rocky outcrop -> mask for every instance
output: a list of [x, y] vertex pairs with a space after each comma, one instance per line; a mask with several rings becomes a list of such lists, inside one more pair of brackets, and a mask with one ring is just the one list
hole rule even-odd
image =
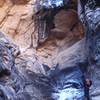
[[[38, 31], [35, 26], [36, 24], [34, 21], [34, 15], [37, 19], [39, 17], [36, 11], [35, 6], [34, 4], [35, 0], [1, 0], [0, 5], [0, 31], [4, 32], [5, 36], [2, 34], [0, 34], [0, 56], [0, 69], [0, 99], [3, 100], [28, 100], [26, 99], [33, 100], [50, 100], [55, 99], [59, 97], [62, 100], [60, 97], [61, 97], [60, 93], [63, 94], [63, 88], [68, 86], [70, 82], [72, 82], [70, 85], [74, 87], [75, 85], [75, 89], [80, 88], [78, 89], [82, 90], [81, 94], [81, 96], [85, 95], [83, 91], [84, 89], [82, 81], [82, 74], [77, 68], [86, 63], [86, 59], [83, 48], [84, 48], [84, 40], [83, 38], [84, 34], [84, 30], [82, 24], [79, 19], [76, 10], [71, 6], [72, 8], [65, 9], [61, 8], [54, 14], [52, 22], [53, 26], [54, 25], [51, 29], [51, 26], [47, 27], [50, 28], [50, 29], [45, 39], [41, 42], [40, 43], [39, 37], [40, 33], [39, 35]], [[73, 81], [73, 79], [71, 80], [65, 81], [70, 77], [71, 77], [76, 74], [75, 78], [78, 78], [79, 74], [80, 74], [79, 80]], [[70, 71], [70, 68], [73, 68], [72, 72], [74, 72], [72, 76], [68, 73], [63, 70], [68, 68]], [[60, 83], [60, 90], [58, 87], [58, 83]], [[40, 14], [43, 18], [44, 14], [44, 13]], [[52, 12], [51, 8], [50, 10], [49, 8], [49, 13]], [[48, 15], [48, 11], [47, 10], [46, 15]], [[59, 92], [56, 95], [55, 92]], [[50, 25], [51, 22], [49, 21], [49, 25]], [[76, 83], [79, 82], [80, 84]], [[45, 22], [44, 19], [43, 22]], [[45, 25], [45, 23], [42, 24]]]

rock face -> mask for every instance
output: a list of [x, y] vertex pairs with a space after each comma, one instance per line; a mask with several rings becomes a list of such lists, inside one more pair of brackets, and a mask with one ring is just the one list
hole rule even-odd
[[[48, 37], [45, 42], [39, 45], [37, 49], [37, 54], [44, 63], [50, 66], [51, 66], [56, 63], [56, 60], [53, 59], [56, 59], [57, 55], [62, 51], [69, 48], [71, 46], [76, 42], [80, 40], [84, 35], [84, 30], [82, 25], [78, 18], [76, 11], [71, 9], [67, 10], [61, 9], [63, 10], [61, 10], [55, 15], [54, 19], [54, 23], [55, 27], [50, 30]], [[70, 17], [70, 19], [69, 20], [65, 20], [68, 19], [68, 18]], [[62, 14], [62, 18], [61, 16]]]
[[[1, 31], [5, 32], [8, 35], [13, 38], [14, 41], [21, 47], [29, 47], [29, 46], [31, 42], [31, 34], [32, 34], [34, 30], [32, 18], [33, 12], [33, 7], [31, 1], [29, 2], [26, 0], [7, 0], [3, 3], [3, 1], [1, 2], [0, 0], [0, 3], [2, 3], [4, 4], [0, 4], [2, 5], [0, 8], [0, 27]], [[34, 38], [33, 42], [35, 40]], [[28, 39], [28, 43], [27, 41]]]
[[[1, 0], [0, 3], [0, 32], [1, 30], [0, 37], [0, 100], [38, 100], [64, 100], [67, 98], [61, 98], [64, 93], [63, 90], [64, 87], [73, 86], [75, 90], [79, 93], [79, 89], [81, 94], [78, 98], [84, 98], [84, 89], [81, 70], [77, 69], [77, 68], [82, 66], [86, 64], [86, 57], [84, 51], [84, 46], [85, 42], [84, 35], [84, 30], [83, 26], [78, 17], [77, 13], [75, 9], [71, 4], [70, 8], [62, 8], [58, 9], [56, 13], [52, 16], [54, 18], [50, 21], [48, 21], [48, 25], [49, 31], [47, 35], [44, 40], [40, 43], [39, 33], [37, 29], [36, 24], [34, 19], [39, 18], [41, 22], [41, 17], [42, 15], [42, 23], [38, 23], [40, 26], [41, 33], [43, 33], [43, 27], [41, 31], [41, 24], [45, 29], [44, 25], [47, 24], [44, 15], [45, 17], [46, 14], [47, 19], [52, 17], [47, 15], [52, 15], [52, 11], [55, 12], [55, 9], [52, 10], [50, 9], [45, 12], [46, 11], [40, 12], [36, 11], [34, 3], [35, 3], [35, 0]], [[64, 71], [68, 68], [70, 71], [70, 68], [76, 68], [72, 70], [72, 74], [68, 72]], [[76, 80], [74, 82], [73, 75], [75, 75]], [[72, 80], [69, 80], [69, 77], [72, 78]], [[59, 84], [57, 83], [60, 83], [60, 90], [59, 88]], [[80, 75], [79, 79], [78, 80], [79, 73]], [[52, 23], [53, 27], [50, 26]], [[65, 89], [65, 91], [69, 91], [67, 90]], [[54, 93], [56, 92], [57, 94]], [[56, 99], [59, 98], [61, 99]]]
[[[72, 86], [73, 85], [76, 90], [75, 91], [76, 94], [73, 95], [76, 95], [78, 91], [81, 95], [77, 95], [77, 98], [84, 98], [84, 88], [82, 82], [82, 78], [81, 73], [77, 67], [76, 67], [70, 66], [74, 68], [73, 73], [75, 77], [72, 77], [72, 70], [70, 70], [69, 67], [70, 68], [69, 66], [62, 66], [67, 64], [67, 65], [72, 63], [76, 66], [77, 60], [73, 61], [75, 58], [74, 57], [75, 53], [79, 52], [78, 50], [82, 51], [81, 50], [81, 46], [85, 43], [82, 41], [78, 42], [80, 43], [75, 44], [75, 47], [79, 46], [77, 47], [79, 48], [74, 51], [76, 52], [69, 52], [69, 59], [73, 59], [72, 62], [66, 62], [64, 61], [63, 63], [59, 62], [59, 65], [56, 65], [58, 69], [59, 69], [64, 71], [59, 73], [59, 70], [58, 71], [54, 68], [50, 68], [42, 62], [37, 59], [39, 58], [35, 56], [37, 55], [28, 55], [27, 52], [22, 53], [20, 54], [19, 50], [16, 45], [15, 45], [9, 41], [1, 32], [0, 34], [1, 38], [0, 39], [0, 55], [1, 53], [0, 60], [0, 99], [3, 100], [10, 100], [8, 99], [15, 100], [28, 100], [26, 99], [33, 100], [38, 100], [36, 99], [43, 100], [52, 100], [52, 99], [56, 100], [57, 96], [58, 95], [60, 99], [63, 92], [63, 91], [62, 84], [61, 86], [60, 84], [61, 90], [56, 90], [56, 89], [59, 85], [58, 83], [59, 81], [61, 85], [63, 80], [63, 84], [66, 82], [66, 86], [71, 82], [73, 84], [69, 84]], [[76, 56], [78, 56], [76, 59], [82, 59], [83, 61], [80, 60], [79, 63], [82, 62], [84, 62], [83, 56], [80, 56], [85, 54], [81, 52], [81, 53]], [[68, 77], [71, 77], [77, 79], [79, 80], [74, 81], [74, 79], [68, 81]], [[66, 59], [67, 57], [61, 53], [62, 54], [59, 54], [61, 59], [65, 57]], [[69, 69], [69, 71], [66, 73], [64, 70], [66, 67]], [[70, 51], [73, 50], [74, 46], [68, 49], [70, 49]], [[58, 91], [58, 93], [59, 94], [54, 94], [56, 93], [51, 91]], [[78, 74], [80, 74], [80, 78], [79, 79]], [[57, 74], [61, 75], [60, 78]], [[61, 95], [59, 92], [59, 91], [61, 91]], [[73, 97], [68, 97], [71, 98]], [[71, 73], [69, 72], [71, 71]], [[78, 84], [79, 82], [80, 84]], [[81, 84], [81, 86], [79, 85]], [[65, 85], [63, 85], [64, 87]], [[65, 76], [67, 77], [64, 77]]]
[[[33, 57], [30, 57], [30, 55], [28, 55], [25, 57], [24, 53], [23, 56], [21, 55], [19, 50], [15, 44], [14, 44], [10, 41], [1, 33], [0, 34], [0, 100], [28, 100], [26, 99], [33, 100], [37, 100], [37, 97], [39, 100], [43, 100], [45, 99], [42, 94], [41, 95], [40, 88], [38, 86], [38, 85], [42, 85], [40, 79], [42, 79], [44, 73], [45, 75], [45, 70], [43, 69], [43, 65], [38, 60], [35, 56], [31, 55]], [[45, 78], [45, 77], [43, 78], [44, 80]], [[37, 82], [34, 81], [37, 80]], [[38, 87], [39, 89], [38, 91]], [[36, 74], [37, 73], [39, 74]], [[45, 85], [45, 82], [44, 83]]]
[[[6, 34], [8, 36], [18, 45], [21, 50], [21, 52], [25, 51], [27, 48], [34, 48], [34, 50], [33, 51], [30, 49], [31, 52], [37, 53], [37, 57], [38, 55], [41, 61], [50, 66], [57, 62], [52, 62], [53, 60], [59, 52], [60, 51], [64, 49], [66, 49], [74, 43], [82, 38], [84, 34], [83, 28], [81, 23], [78, 18], [77, 14], [75, 10], [70, 9], [67, 11], [62, 9], [59, 13], [56, 14], [54, 18], [54, 22], [55, 28], [54, 28], [48, 33], [49, 35], [45, 42], [41, 44], [43, 45], [42, 46], [38, 44], [39, 39], [39, 35], [34, 26], [35, 24], [33, 18], [32, 20], [32, 15], [34, 19], [34, 16], [35, 10], [34, 6], [35, 0], [30, 0], [32, 1], [26, 0], [5, 0], [5, 2], [2, 0], [0, 2], [2, 6], [0, 8], [0, 30]], [[36, 49], [37, 47], [37, 51], [35, 52], [34, 52]], [[60, 15], [63, 15], [61, 18]], [[36, 15], [35, 17], [37, 17]], [[70, 20], [69, 18], [70, 16]], [[55, 56], [52, 56], [53, 55]]]

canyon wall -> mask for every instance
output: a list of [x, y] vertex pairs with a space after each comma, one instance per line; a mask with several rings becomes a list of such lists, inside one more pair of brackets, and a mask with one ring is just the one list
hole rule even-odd
[[[3, 100], [35, 100], [52, 100], [51, 91], [55, 88], [51, 86], [58, 81], [55, 80], [51, 80], [54, 78], [50, 77], [49, 78], [46, 76], [51, 76], [52, 73], [56, 74], [56, 67], [60, 70], [64, 70], [64, 69], [77, 66], [77, 63], [84, 63], [86, 59], [85, 57], [84, 48], [85, 41], [84, 40], [84, 30], [83, 26], [78, 17], [77, 11], [73, 8], [72, 4], [69, 9], [65, 10], [66, 9], [62, 9], [55, 14], [53, 21], [53, 23], [55, 27], [51, 29], [50, 30], [46, 38], [41, 42], [39, 42], [40, 40], [38, 30], [36, 30], [36, 26], [34, 19], [38, 18], [37, 17], [36, 14], [38, 11], [38, 9], [36, 9], [35, 0], [0, 0], [0, 55], [1, 53], [0, 60], [0, 92], [0, 99]], [[48, 28], [50, 27], [52, 26], [48, 26]], [[50, 20], [49, 23], [51, 23]]]
[[35, 4], [35, 0], [1, 0], [0, 3], [0, 31], [7, 35], [16, 45], [18, 45], [22, 53], [23, 52], [28, 50], [28, 54], [35, 53], [39, 58], [42, 62], [50, 66], [57, 63], [56, 58], [59, 53], [73, 45], [73, 44], [79, 40], [84, 36], [84, 32], [83, 27], [81, 23], [78, 18], [77, 12], [75, 10], [71, 9], [67, 10], [69, 11], [63, 10], [62, 10], [58, 13], [55, 15], [54, 20], [55, 28], [51, 30], [50, 34], [46, 40], [41, 44], [38, 43], [39, 39], [38, 37], [39, 35], [37, 31], [35, 31], [34, 20], [34, 15], [36, 12]]

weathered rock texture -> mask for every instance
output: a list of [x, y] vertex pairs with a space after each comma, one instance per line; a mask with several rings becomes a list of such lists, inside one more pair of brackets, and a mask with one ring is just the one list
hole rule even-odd
[[[53, 19], [54, 28], [50, 28], [46, 38], [41, 42], [40, 43], [38, 30], [36, 30], [36, 24], [34, 21], [35, 17], [37, 17], [36, 9], [34, 4], [35, 0], [1, 0], [0, 3], [0, 31], [4, 33], [5, 37], [1, 32], [0, 35], [0, 56], [0, 69], [0, 99], [3, 100], [10, 100], [8, 99], [15, 100], [53, 100], [52, 96], [51, 91], [55, 91], [55, 88], [57, 88], [56, 84], [58, 84], [55, 78], [54, 81], [51, 74], [52, 73], [54, 73], [54, 77], [56, 73], [56, 66], [58, 70], [59, 73], [59, 70], [64, 70], [66, 67], [69, 68], [77, 66], [81, 66], [84, 63], [86, 63], [85, 53], [83, 52], [84, 44], [84, 40], [83, 38], [84, 34], [84, 30], [82, 24], [79, 19], [76, 11], [73, 7], [66, 10], [67, 9], [60, 9], [58, 13], [56, 13]], [[61, 84], [62, 84], [62, 80], [60, 79], [59, 79]], [[44, 16], [44, 12], [40, 15]], [[67, 78], [63, 78], [63, 82], [64, 84], [64, 80]], [[51, 85], [55, 83], [55, 84], [54, 87]], [[52, 26], [48, 26], [48, 28], [50, 27]], [[62, 78], [63, 74], [61, 74]], [[82, 86], [82, 90], [83, 92], [83, 88]], [[81, 79], [81, 74], [80, 77]]]
[[[29, 47], [29, 46], [31, 42], [31, 34], [32, 34], [34, 30], [32, 17], [33, 13], [33, 6], [31, 2], [32, 1], [28, 2], [28, 0], [4, 0], [6, 1], [1, 0], [0, 3], [2, 3], [0, 7], [0, 27], [1, 31], [5, 32], [6, 34], [7, 32], [7, 35], [11, 36], [16, 43], [21, 47], [27, 47], [25, 48]], [[32, 40], [35, 41], [35, 39]]]
[[[78, 17], [78, 16], [75, 10], [69, 9], [68, 11], [64, 10], [62, 10], [58, 13], [55, 15], [54, 20], [55, 28], [51, 30], [50, 29], [49, 35], [45, 42], [40, 46], [38, 43], [39, 40], [38, 35], [39, 35], [36, 30], [34, 26], [34, 20], [33, 22], [35, 11], [36, 11], [34, 7], [35, 0], [31, 1], [27, 0], [4, 0], [6, 1], [2, 0], [0, 2], [0, 30], [5, 33], [6, 33], [6, 35], [10, 36], [13, 41], [20, 47], [21, 51], [25, 51], [26, 49], [31, 47], [35, 49], [37, 48], [37, 54], [43, 62], [50, 66], [51, 66], [56, 62], [52, 62], [60, 51], [66, 49], [74, 43], [82, 38], [84, 33], [82, 25], [79, 20]], [[33, 52], [33, 50], [29, 50], [32, 52]], [[61, 16], [62, 14], [62, 18]], [[32, 18], [33, 16], [33, 20]]]
[[[64, 85], [67, 78], [66, 73], [67, 72], [64, 72], [66, 77], [63, 77], [63, 74], [60, 74], [59, 71], [60, 70], [56, 70], [56, 66], [57, 68], [58, 69], [63, 70], [66, 68], [64, 67], [71, 68], [71, 67], [75, 68], [75, 72], [73, 69], [73, 71], [71, 70], [77, 79], [77, 75], [80, 73], [80, 79], [78, 76], [78, 81], [81, 82], [82, 82], [81, 78], [81, 74], [80, 71], [74, 66], [77, 66], [77, 63], [81, 63], [85, 61], [84, 53], [82, 52], [81, 51], [82, 47], [84, 47], [84, 41], [79, 41], [81, 42], [77, 43], [72, 47], [67, 50], [69, 51], [63, 51], [65, 52], [69, 52], [69, 55], [64, 55], [67, 53], [61, 53], [59, 54], [58, 58], [59, 64], [56, 64], [50, 71], [50, 68], [38, 59], [40, 58], [33, 54], [28, 54], [24, 52], [20, 54], [20, 52], [16, 45], [15, 45], [10, 41], [1, 33], [0, 34], [1, 38], [0, 39], [0, 55], [1, 53], [0, 60], [0, 99], [3, 100], [10, 100], [8, 99], [15, 100], [28, 100], [26, 99], [33, 100], [38, 100], [36, 99], [43, 100], [51, 100], [56, 97], [53, 97], [53, 92], [56, 91], [57, 86], [59, 86], [58, 82], [59, 80], [61, 85], [62, 83], [62, 77], [63, 79], [63, 83]], [[59, 60], [59, 55], [61, 59], [65, 58], [64, 59], [62, 62], [60, 61]], [[77, 56], [76, 57], [75, 53], [78, 53]], [[59, 79], [58, 73], [60, 75], [61, 75]], [[82, 84], [82, 88], [79, 88], [83, 90], [83, 86]], [[68, 65], [69, 66], [64, 66], [64, 65]], [[67, 73], [68, 77], [69, 77], [68, 73], [70, 72]], [[71, 59], [69, 63], [69, 59]], [[78, 48], [75, 48], [73, 47], [77, 47]], [[74, 48], [74, 50], [73, 52], [73, 48]], [[72, 75], [71, 72], [70, 75]], [[54, 76], [57, 75], [57, 77]], [[68, 61], [64, 61], [67, 60], [68, 60]], [[76, 72], [78, 71], [79, 73]], [[57, 79], [58, 81], [55, 80]], [[79, 53], [77, 52], [81, 52]], [[57, 73], [55, 72], [57, 71]], [[77, 85], [79, 85], [78, 83]], [[61, 88], [62, 90], [62, 87]], [[55, 96], [55, 93], [54, 94]]]
[[100, 96], [100, 85], [99, 87], [100, 81], [100, 67], [99, 69], [100, 63], [100, 33], [99, 35], [100, 31], [100, 1], [98, 0], [91, 1], [87, 0], [84, 0], [84, 3], [83, 0], [80, 0], [82, 5], [81, 4], [81, 9], [79, 9], [80, 11], [80, 18], [82, 19], [84, 20], [82, 20], [85, 26], [86, 32], [86, 46], [87, 50], [86, 48], [88, 63], [87, 72], [88, 76], [93, 82], [92, 87], [90, 89], [90, 98], [93, 100], [99, 100]]

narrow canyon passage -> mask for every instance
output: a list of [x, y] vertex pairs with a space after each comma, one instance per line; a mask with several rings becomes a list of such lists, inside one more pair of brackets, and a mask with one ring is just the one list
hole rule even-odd
[[[38, 0], [0, 0], [0, 100], [92, 100], [99, 100], [100, 96], [100, 91], [99, 86], [100, 82], [99, 67], [99, 54], [100, 52], [99, 47], [100, 17], [100, 5], [99, 0], [57, 0], [42, 0], [44, 1]], [[90, 88], [86, 85], [85, 79], [88, 79], [92, 81], [92, 84]]]
[[[28, 100], [26, 99], [33, 100], [52, 100], [79, 99], [83, 99], [85, 94], [84, 91], [83, 75], [79, 68], [80, 66], [76, 64], [76, 61], [79, 60], [79, 62], [83, 62], [85, 58], [82, 51], [81, 50], [84, 46], [84, 40], [80, 40], [83, 38], [84, 34], [84, 30], [82, 24], [78, 18], [77, 12], [76, 9], [76, 4], [72, 3], [67, 3], [72, 5], [66, 5], [62, 6], [63, 2], [61, 0], [55, 2], [56, 6], [56, 8], [49, 8], [49, 7], [53, 3], [51, 2], [46, 9], [41, 9], [37, 14], [36, 12], [35, 19], [33, 15], [32, 6], [33, 8], [32, 2], [26, 2], [27, 6], [23, 6], [25, 5], [25, 1], [21, 2], [15, 1], [17, 2], [7, 2], [3, 4], [5, 5], [1, 7], [2, 11], [5, 8], [2, 8], [8, 6], [9, 10], [7, 14], [2, 18], [1, 27], [1, 31], [4, 32], [5, 36], [1, 32], [1, 55], [2, 53], [1, 60], [1, 72], [0, 72], [2, 76], [0, 80], [0, 90], [1, 100]], [[80, 51], [80, 57], [76, 56]], [[8, 63], [12, 61], [12, 66]], [[28, 10], [32, 11], [32, 12], [28, 12], [27, 10]], [[4, 62], [5, 66], [2, 66]], [[12, 53], [7, 53], [9, 51]], [[39, 29], [40, 30], [35, 30], [35, 29]], [[3, 54], [4, 49], [5, 53]], [[45, 6], [45, 2], [43, 5]], [[39, 20], [38, 18], [39, 15]], [[14, 42], [15, 44], [12, 43]]]

